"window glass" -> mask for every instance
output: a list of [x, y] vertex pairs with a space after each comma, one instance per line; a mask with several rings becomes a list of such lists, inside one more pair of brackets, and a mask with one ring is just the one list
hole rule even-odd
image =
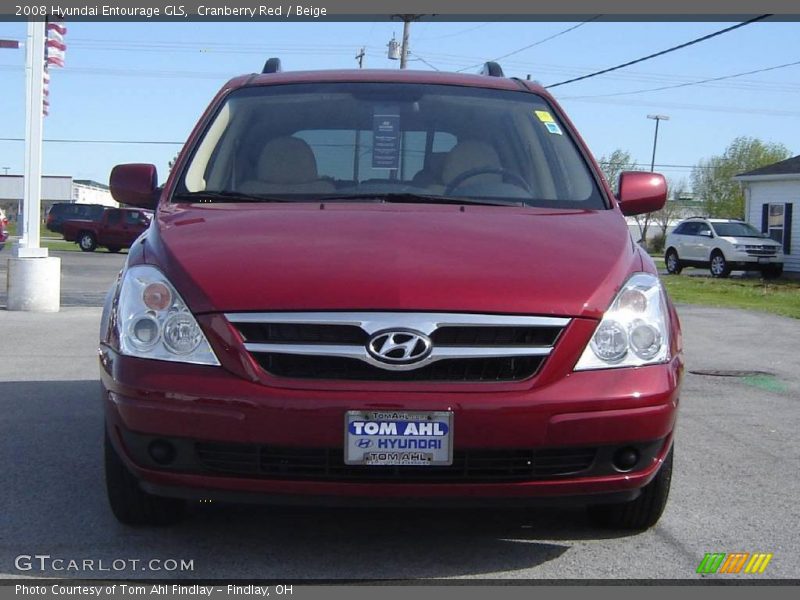
[[763, 237], [762, 233], [751, 225], [743, 222], [732, 222], [730, 223], [714, 223], [713, 226], [717, 235], [727, 237]]
[[125, 213], [125, 220], [126, 224], [133, 225], [139, 224], [142, 220], [142, 214], [136, 211], [129, 211]]
[[700, 222], [702, 223], [697, 223], [697, 227], [696, 230], [695, 235], [701, 235], [705, 233], [709, 233], [712, 231], [707, 223], [704, 223]]
[[117, 210], [111, 210], [108, 215], [107, 224], [112, 225], [117, 224], [121, 222], [121, 212]]
[[681, 232], [685, 235], [696, 235], [698, 231], [699, 226], [699, 222], [687, 222], [684, 226], [684, 230]]
[[784, 237], [784, 204], [770, 204], [768, 214], [768, 234], [770, 238], [782, 244]]
[[323, 83], [259, 86], [240, 89], [229, 95], [193, 150], [175, 193], [227, 192], [251, 196], [278, 196], [299, 201], [313, 201], [334, 196], [341, 201], [371, 198], [381, 194], [411, 194], [507, 200], [531, 205], [598, 209], [607, 207], [587, 164], [566, 127], [543, 99], [533, 93], [453, 86], [382, 83]]

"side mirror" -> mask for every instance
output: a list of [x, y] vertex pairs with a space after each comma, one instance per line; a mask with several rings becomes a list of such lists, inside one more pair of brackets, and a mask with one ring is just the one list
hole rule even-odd
[[666, 181], [663, 175], [654, 173], [629, 171], [621, 174], [619, 180], [619, 191], [617, 196], [621, 212], [626, 216], [630, 216], [658, 211], [663, 207], [667, 199], [667, 188]]
[[122, 204], [151, 210], [155, 209], [158, 201], [157, 188], [157, 168], [151, 164], [123, 164], [113, 167], [110, 177], [110, 190], [113, 198]]

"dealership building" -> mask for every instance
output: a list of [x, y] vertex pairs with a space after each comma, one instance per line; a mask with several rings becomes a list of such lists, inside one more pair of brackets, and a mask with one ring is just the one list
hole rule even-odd
[[[74, 179], [70, 176], [42, 176], [42, 203], [41, 213], [43, 218], [51, 206], [56, 203], [99, 204], [104, 206], [115, 207], [119, 206], [111, 196], [108, 186], [91, 180]], [[15, 221], [21, 208], [24, 191], [24, 178], [20, 175], [0, 175], [0, 209], [4, 210], [9, 220]]]

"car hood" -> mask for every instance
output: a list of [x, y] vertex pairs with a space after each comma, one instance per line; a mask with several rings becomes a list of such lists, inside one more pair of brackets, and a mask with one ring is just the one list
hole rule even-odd
[[292, 310], [411, 310], [601, 316], [626, 277], [643, 265], [624, 220], [616, 210], [593, 211], [511, 207], [332, 203], [331, 204], [237, 204], [171, 205], [160, 209], [146, 260], [160, 265], [194, 312]]
[[779, 243], [770, 238], [750, 236], [720, 236], [725, 240], [733, 244], [752, 245], [760, 245], [782, 247]]

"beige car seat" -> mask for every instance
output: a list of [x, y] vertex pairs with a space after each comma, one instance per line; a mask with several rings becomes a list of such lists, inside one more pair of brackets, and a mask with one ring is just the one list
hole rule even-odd
[[335, 185], [330, 181], [319, 178], [315, 156], [310, 146], [302, 139], [287, 136], [270, 140], [264, 147], [259, 157], [256, 168], [256, 178], [242, 183], [238, 190], [244, 193], [265, 194], [292, 193], [330, 193], [335, 191]]
[[[485, 142], [477, 140], [466, 140], [456, 144], [444, 159], [441, 178], [443, 185], [433, 185], [428, 188], [443, 193], [446, 188], [462, 174], [477, 169], [501, 169], [501, 163], [498, 155], [492, 146]], [[475, 184], [502, 183], [502, 175], [494, 173], [481, 173], [463, 180], [463, 184]]]

